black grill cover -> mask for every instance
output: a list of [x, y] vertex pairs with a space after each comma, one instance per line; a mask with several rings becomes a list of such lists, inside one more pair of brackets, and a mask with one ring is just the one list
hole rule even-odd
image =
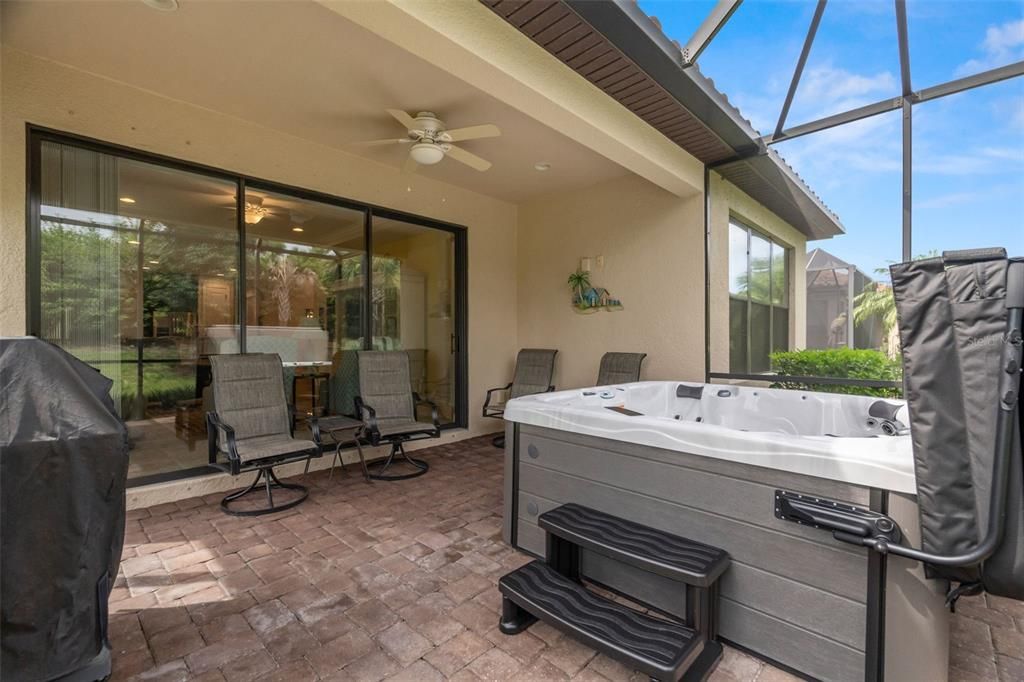
[[[897, 264], [891, 268], [902, 347], [905, 395], [909, 405], [923, 550], [942, 555], [959, 555], [976, 547], [986, 532], [995, 443], [1003, 342], [1007, 328], [1006, 289], [1008, 261], [1005, 252], [999, 249], [961, 253]], [[1002, 544], [984, 565], [961, 568], [926, 565], [927, 575], [967, 583], [981, 583], [985, 590], [998, 595], [1024, 599], [1024, 518], [1020, 410], [1018, 406], [1009, 481], [1005, 533]]]
[[99, 678], [109, 673], [109, 652], [106, 645], [107, 597], [120, 562], [125, 530], [125, 487], [128, 463], [126, 428], [117, 416], [110, 395], [111, 381], [58, 347], [34, 338], [0, 338], [0, 484], [2, 491], [0, 526], [2, 617], [2, 674], [5, 681]]

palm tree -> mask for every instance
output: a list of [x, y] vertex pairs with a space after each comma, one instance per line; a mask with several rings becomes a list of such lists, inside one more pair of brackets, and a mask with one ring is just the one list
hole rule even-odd
[[[898, 321], [894, 296], [891, 284], [880, 282], [869, 282], [861, 293], [856, 296], [853, 301], [854, 307], [853, 314], [855, 324], [860, 325], [866, 323], [872, 318], [876, 318], [881, 322], [883, 339], [887, 354], [894, 358], [898, 355], [900, 347], [897, 326]], [[888, 268], [878, 268], [873, 271], [881, 279], [887, 278], [889, 274]], [[912, 260], [918, 260], [935, 257], [938, 252], [932, 251], [917, 256]], [[887, 261], [891, 264], [895, 261]]]
[[294, 287], [300, 286], [311, 281], [316, 282], [316, 274], [307, 268], [296, 265], [286, 253], [278, 258], [270, 270], [270, 277], [273, 282], [273, 295], [278, 305], [278, 325], [287, 326], [291, 317], [291, 292]]
[[[897, 333], [897, 313], [892, 288], [889, 284], [877, 282], [871, 282], [866, 285], [864, 290], [854, 298], [853, 318], [856, 325], [863, 325], [873, 318], [880, 320], [883, 341], [887, 354], [891, 357], [895, 357], [899, 349], [899, 343]], [[884, 268], [876, 269], [876, 274], [884, 275], [888, 273]]]
[[578, 269], [577, 271], [569, 275], [567, 282], [574, 293], [576, 301], [582, 301], [585, 290], [591, 287], [589, 277], [589, 273]]

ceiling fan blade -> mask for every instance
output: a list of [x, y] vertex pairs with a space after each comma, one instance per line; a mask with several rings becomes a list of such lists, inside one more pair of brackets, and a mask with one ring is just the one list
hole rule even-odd
[[490, 124], [479, 125], [447, 130], [444, 135], [448, 140], [454, 142], [477, 139], [497, 137], [501, 135], [501, 131], [496, 125]]
[[413, 117], [404, 111], [396, 109], [385, 109], [391, 115], [402, 125], [408, 130], [413, 130], [417, 128], [417, 125]]
[[405, 174], [410, 174], [414, 173], [418, 170], [419, 164], [410, 156], [408, 156], [402, 166], [401, 172]]
[[350, 146], [357, 147], [366, 147], [381, 146], [393, 144], [402, 144], [412, 141], [408, 138], [392, 138], [388, 139], [384, 139], [368, 141], [365, 141], [350, 143]]
[[492, 165], [490, 162], [480, 157], [454, 145], [446, 145], [446, 154], [452, 158], [473, 168], [479, 171], [487, 171]]

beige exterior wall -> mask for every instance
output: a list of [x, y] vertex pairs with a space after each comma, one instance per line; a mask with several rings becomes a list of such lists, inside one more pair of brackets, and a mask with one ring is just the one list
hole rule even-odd
[[[569, 194], [520, 205], [518, 287], [519, 344], [524, 347], [546, 347], [560, 350], [556, 362], [556, 387], [563, 388], [594, 385], [601, 356], [606, 351], [647, 352], [641, 378], [704, 380], [703, 204], [700, 195], [680, 198], [632, 175]], [[624, 303], [624, 311], [579, 314], [572, 309], [566, 278], [578, 267], [581, 256], [604, 256], [604, 269], [593, 266], [591, 284], [605, 288]]]
[[[524, 203], [519, 212], [518, 314], [519, 346], [556, 348], [560, 351], [556, 363], [557, 388], [589, 386], [595, 382], [601, 355], [607, 351], [647, 352], [641, 378], [702, 381], [704, 376], [704, 256], [702, 195], [681, 199], [633, 175], [570, 194]], [[790, 337], [792, 348], [804, 347], [806, 237], [739, 189], [712, 172], [711, 203], [711, 358], [713, 371], [728, 371], [728, 221], [732, 214], [792, 249], [790, 284]], [[591, 284], [606, 288], [625, 305], [623, 311], [580, 314], [572, 311], [566, 279], [584, 257], [604, 256], [604, 269], [593, 268]]]
[[485, 388], [506, 382], [512, 363], [495, 362], [495, 358], [513, 358], [516, 350], [516, 242], [517, 210], [514, 205], [419, 176], [411, 193], [398, 170], [276, 131], [7, 49], [3, 53], [2, 109], [0, 119], [0, 335], [20, 335], [26, 332], [25, 287], [25, 128], [27, 122], [261, 178], [398, 209], [467, 226], [469, 254], [469, 416], [471, 433], [494, 431], [495, 423], [478, 416]]
[[729, 372], [729, 253], [728, 229], [730, 216], [735, 216], [748, 225], [770, 236], [783, 246], [791, 249], [789, 263], [789, 277], [790, 323], [789, 336], [791, 348], [804, 348], [806, 332], [806, 292], [805, 279], [806, 257], [806, 237], [732, 184], [711, 172], [711, 203], [710, 218], [711, 242], [710, 265], [710, 304], [711, 372]]

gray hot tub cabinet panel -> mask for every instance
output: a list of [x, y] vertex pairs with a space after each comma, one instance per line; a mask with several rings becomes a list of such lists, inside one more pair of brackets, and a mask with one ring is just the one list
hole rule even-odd
[[[865, 552], [833, 540], [829, 534], [776, 520], [771, 512], [776, 487], [868, 506], [868, 489], [817, 478], [537, 427], [508, 424], [506, 454], [505, 539], [512, 541], [512, 513], [517, 516], [515, 545], [543, 557], [545, 535], [536, 525], [537, 515], [562, 503], [575, 502], [726, 549], [734, 560], [722, 583], [721, 636], [812, 676], [831, 680], [862, 679], [867, 565]], [[925, 659], [895, 655], [887, 658], [887, 672], [895, 679], [945, 679], [946, 642], [929, 619], [935, 617], [945, 623], [936, 587], [922, 580], [918, 567], [894, 561], [890, 566], [888, 623], [902, 632], [889, 633], [889, 641], [922, 640], [913, 649], [927, 655]], [[652, 574], [585, 552], [582, 567], [588, 577], [679, 616], [684, 606], [678, 587]], [[914, 501], [894, 496], [893, 511], [913, 541], [917, 522]], [[520, 453], [515, 467], [513, 452]]]

